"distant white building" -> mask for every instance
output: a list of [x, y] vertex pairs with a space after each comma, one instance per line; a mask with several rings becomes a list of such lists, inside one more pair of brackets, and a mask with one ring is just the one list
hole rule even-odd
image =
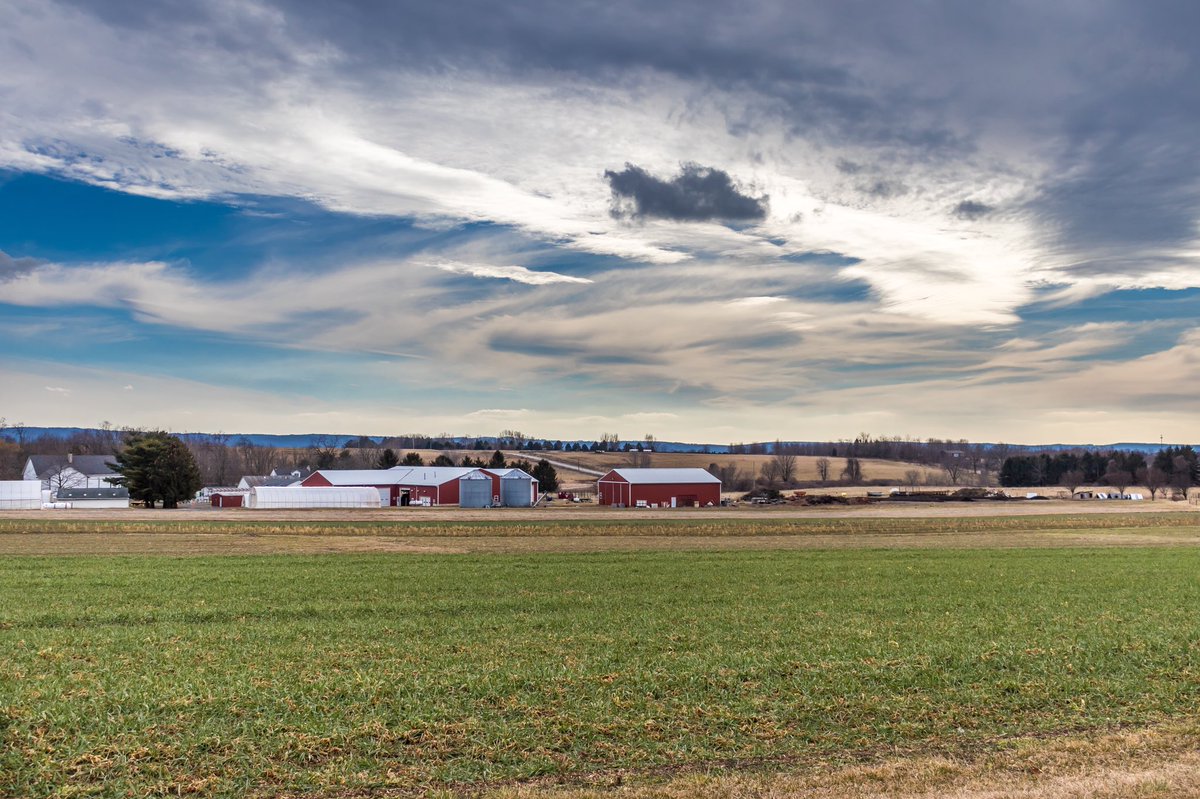
[[115, 460], [115, 455], [68, 455], [33, 455], [28, 458], [23, 474], [24, 480], [40, 480], [43, 490], [57, 491], [64, 488], [105, 488], [112, 487], [112, 481], [120, 476], [106, 464]]

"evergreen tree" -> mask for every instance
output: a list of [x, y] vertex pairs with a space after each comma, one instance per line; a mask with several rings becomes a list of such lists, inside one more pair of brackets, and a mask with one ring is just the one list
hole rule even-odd
[[506, 468], [506, 461], [505, 457], [501, 451], [497, 449], [492, 455], [488, 463], [488, 468], [499, 469]]
[[111, 481], [117, 485], [127, 487], [132, 500], [143, 502], [151, 508], [161, 501], [164, 509], [176, 508], [179, 502], [191, 500], [203, 485], [199, 469], [192, 453], [180, 439], [163, 431], [133, 433], [127, 440], [125, 447], [109, 466], [121, 476]]
[[380, 455], [376, 463], [376, 468], [381, 469], [390, 469], [400, 464], [400, 460], [394, 449], [387, 448]]
[[533, 468], [531, 473], [533, 477], [537, 479], [539, 483], [539, 490], [542, 492], [557, 492], [559, 485], [556, 469], [547, 460], [541, 459]]
[[408, 466], [420, 466], [424, 465], [423, 460], [419, 454], [414, 452], [410, 452], [405, 455], [402, 464]]

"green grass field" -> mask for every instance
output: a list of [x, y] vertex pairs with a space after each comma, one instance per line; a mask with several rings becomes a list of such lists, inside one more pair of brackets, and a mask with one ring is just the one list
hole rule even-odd
[[1021, 736], [1143, 725], [1195, 716], [1200, 685], [1200, 549], [1178, 547], [1149, 549], [880, 550], [559, 554], [0, 558], [0, 796], [302, 795], [343, 796], [449, 788], [472, 790], [543, 774], [575, 780], [594, 772], [869, 757], [884, 752], [970, 752]]

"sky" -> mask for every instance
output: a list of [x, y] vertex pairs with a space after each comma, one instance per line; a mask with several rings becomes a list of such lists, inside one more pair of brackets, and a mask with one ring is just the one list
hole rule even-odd
[[212, 432], [493, 435], [508, 428], [551, 438], [643, 437], [714, 443], [891, 435], [1032, 443], [1200, 440], [1200, 43], [1200, 5], [1189, 2], [677, 2], [320, 2], [0, 0], [0, 418], [32, 425], [123, 425]]

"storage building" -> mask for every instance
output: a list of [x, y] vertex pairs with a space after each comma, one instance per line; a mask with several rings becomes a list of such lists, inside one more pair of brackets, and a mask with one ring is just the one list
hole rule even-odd
[[500, 498], [500, 504], [507, 507], [530, 507], [536, 502], [538, 490], [538, 481], [529, 474], [520, 469], [512, 468], [499, 470], [485, 469], [485, 472], [493, 476], [494, 494]]
[[404, 475], [402, 471], [384, 469], [364, 470], [343, 470], [325, 469], [314, 472], [303, 480], [299, 485], [306, 487], [363, 487], [376, 489], [382, 506], [394, 506], [408, 503], [400, 486], [400, 480]]
[[493, 507], [499, 494], [495, 493], [494, 482], [498, 483], [499, 478], [492, 475], [482, 470], [475, 470], [461, 477], [459, 481], [459, 506], [465, 508], [480, 508]]
[[238, 508], [243, 507], [248, 493], [234, 489], [235, 490], [229, 490], [214, 492], [210, 495], [211, 508]]
[[43, 503], [42, 490], [42, 482], [36, 478], [31, 480], [20, 480], [0, 481], [0, 510], [21, 510], [40, 509]]
[[130, 498], [128, 489], [123, 487], [116, 487], [100, 488], [91, 487], [87, 488], [63, 488], [54, 493], [54, 501], [58, 504], [65, 504], [72, 509], [97, 509], [130, 508]]
[[460, 482], [464, 476], [480, 470], [470, 467], [416, 467], [398, 466], [388, 470], [402, 475], [398, 484], [401, 493], [398, 504], [458, 505], [460, 501]]
[[[464, 507], [487, 507], [498, 503], [526, 507], [531, 505], [537, 489], [537, 481], [520, 469], [488, 470], [471, 467], [397, 466], [387, 470], [317, 470], [300, 484], [307, 487], [370, 487], [378, 490], [383, 506], [431, 505], [460, 505]], [[461, 499], [464, 489], [468, 495], [465, 501]]]
[[330, 508], [380, 508], [380, 492], [374, 488], [350, 486], [343, 487], [261, 486], [251, 489], [246, 500], [246, 507], [261, 509], [273, 508], [280, 509]]
[[623, 468], [611, 470], [597, 481], [599, 504], [614, 506], [649, 506], [672, 507], [715, 506], [720, 505], [721, 481], [702, 468]]

